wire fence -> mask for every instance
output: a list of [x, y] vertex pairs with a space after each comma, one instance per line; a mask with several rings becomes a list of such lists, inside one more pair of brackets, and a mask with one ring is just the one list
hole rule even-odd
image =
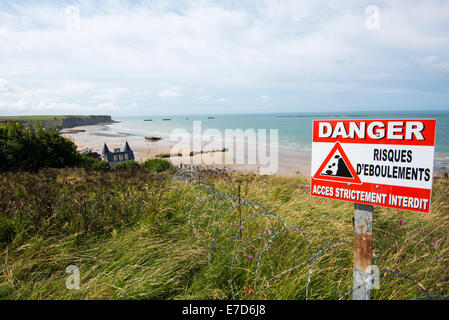
[[[334, 268], [345, 267], [341, 262], [341, 256], [352, 255], [352, 242], [344, 240], [328, 240], [318, 234], [292, 224], [261, 204], [242, 198], [240, 194], [236, 195], [219, 191], [214, 185], [202, 177], [215, 173], [213, 168], [199, 168], [178, 170], [173, 179], [178, 182], [178, 190], [189, 225], [197, 238], [202, 242], [210, 265], [214, 264], [214, 256], [227, 254], [229, 262], [229, 284], [233, 300], [243, 297], [260, 298], [269, 297], [278, 298], [269, 291], [275, 281], [292, 274], [296, 270], [307, 270], [307, 276], [304, 295], [306, 300], [311, 299], [310, 288], [317, 265], [328, 255], [336, 258]], [[434, 295], [412, 278], [396, 270], [384, 269], [380, 271], [380, 280], [395, 278], [407, 281], [423, 295], [417, 295], [414, 300], [449, 299], [449, 296]], [[347, 299], [352, 293], [352, 289], [338, 296], [340, 300]], [[252, 285], [245, 284], [242, 279], [247, 279], [252, 277]], [[290, 264], [289, 268], [280, 271], [278, 266]], [[232, 172], [220, 170], [220, 175], [226, 174], [232, 177]], [[342, 277], [352, 277], [352, 272], [345, 271]], [[277, 249], [277, 255], [269, 254]], [[374, 257], [373, 265], [377, 265]]]

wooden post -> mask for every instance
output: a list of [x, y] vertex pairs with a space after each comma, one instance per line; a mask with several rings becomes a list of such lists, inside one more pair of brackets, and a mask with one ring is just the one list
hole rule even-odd
[[373, 205], [368, 205], [354, 203], [354, 259], [353, 282], [353, 300], [370, 300], [371, 292], [371, 285], [370, 280], [371, 276], [372, 254], [373, 238], [372, 234], [373, 218]]

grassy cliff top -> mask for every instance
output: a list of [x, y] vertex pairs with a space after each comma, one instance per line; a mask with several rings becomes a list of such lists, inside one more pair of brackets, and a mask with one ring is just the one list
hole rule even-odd
[[0, 120], [8, 120], [29, 121], [37, 121], [56, 120], [60, 120], [70, 118], [75, 118], [88, 119], [94, 117], [104, 117], [108, 115], [31, 115], [29, 116], [0, 116]]
[[31, 116], [0, 116], [0, 123], [5, 122], [9, 120], [21, 122], [26, 123], [44, 123], [45, 125], [58, 127], [63, 128], [67, 128], [79, 125], [86, 125], [112, 121], [111, 116], [107, 115], [33, 115]]
[[[3, 243], [0, 247], [0, 261], [8, 261], [0, 270], [0, 299], [204, 299], [271, 299], [305, 299], [308, 291], [308, 299], [338, 299], [351, 289], [353, 268], [352, 227], [353, 203], [311, 197], [307, 179], [298, 177], [201, 174], [201, 178], [211, 183], [200, 186], [197, 177], [187, 184], [166, 174], [151, 174], [144, 170], [128, 170], [117, 172], [89, 172], [78, 169], [51, 169], [32, 174], [21, 172], [0, 174], [0, 214], [3, 218]], [[372, 292], [372, 299], [409, 299], [429, 293], [433, 295], [449, 295], [448, 177], [440, 177], [434, 181], [432, 208], [430, 215], [376, 207], [374, 211], [374, 251], [377, 264], [384, 278], [380, 283], [380, 288]], [[67, 276], [66, 267], [74, 264], [80, 268], [80, 290], [69, 290], [65, 287]], [[236, 206], [239, 201], [225, 194], [237, 194], [238, 183], [243, 197], [265, 207], [242, 201], [241, 210]], [[289, 223], [302, 229], [282, 232]], [[404, 278], [402, 274], [414, 280], [415, 284]], [[239, 236], [239, 223], [243, 227]]]

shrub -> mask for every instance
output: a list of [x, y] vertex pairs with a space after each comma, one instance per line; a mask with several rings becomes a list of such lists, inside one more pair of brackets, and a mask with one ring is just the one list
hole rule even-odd
[[117, 164], [112, 167], [113, 170], [126, 170], [134, 168], [140, 168], [140, 166], [138, 162], [134, 161], [128, 161], [126, 162], [122, 162]]
[[110, 166], [107, 162], [98, 160], [88, 156], [84, 154], [80, 154], [80, 162], [79, 166], [87, 170], [105, 171], [109, 171], [110, 170]]
[[79, 161], [79, 167], [87, 169], [92, 169], [93, 166], [96, 160], [97, 159], [95, 159], [84, 154], [80, 154]]
[[6, 125], [0, 125], [0, 170], [4, 171], [14, 169], [29, 171], [37, 171], [42, 168], [47, 167], [59, 168], [79, 166], [80, 160], [80, 156], [76, 151], [76, 145], [70, 140], [59, 135], [58, 131], [54, 128], [44, 128], [42, 124], [30, 125], [26, 126], [18, 122], [9, 121]]
[[143, 167], [150, 171], [159, 172], [161, 172], [169, 170], [174, 170], [175, 168], [169, 161], [161, 159], [156, 158], [154, 159], [150, 159], [146, 161], [142, 164]]
[[103, 161], [99, 161], [97, 159], [93, 164], [92, 168], [93, 170], [102, 171], [108, 171], [110, 170], [110, 166], [107, 162]]

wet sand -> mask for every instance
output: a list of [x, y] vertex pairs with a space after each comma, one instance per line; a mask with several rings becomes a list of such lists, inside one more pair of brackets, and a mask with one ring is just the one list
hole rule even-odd
[[[161, 141], [148, 141], [144, 137], [130, 134], [125, 132], [118, 132], [112, 129], [113, 124], [82, 126], [63, 131], [62, 135], [72, 140], [77, 146], [77, 150], [81, 151], [88, 148], [95, 152], [101, 153], [105, 142], [107, 143], [109, 150], [113, 151], [116, 148], [123, 149], [126, 140], [128, 141], [137, 161], [144, 161], [148, 159], [155, 158], [157, 154], [171, 153], [171, 149], [174, 143], [169, 141], [167, 137], [163, 137]], [[288, 176], [297, 175], [310, 176], [310, 167], [311, 153], [297, 149], [279, 146], [278, 153], [278, 168], [275, 175]], [[258, 173], [259, 166], [255, 164], [247, 164], [246, 160], [244, 164], [238, 164], [234, 157], [233, 164], [211, 164], [212, 159], [217, 159], [221, 157], [224, 161], [225, 153], [215, 153], [198, 154], [191, 157], [175, 157], [169, 158], [174, 165], [182, 164], [198, 164], [209, 165], [220, 168], [226, 167], [245, 172], [253, 172]], [[209, 151], [206, 147], [204, 150]]]

